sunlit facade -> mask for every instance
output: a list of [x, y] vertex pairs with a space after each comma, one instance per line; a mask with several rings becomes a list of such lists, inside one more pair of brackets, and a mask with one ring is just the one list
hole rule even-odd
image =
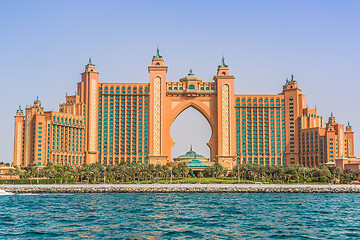
[[170, 134], [170, 128], [173, 122], [180, 113], [190, 107], [197, 109], [207, 120], [213, 131], [208, 145], [210, 149], [210, 161], [218, 162], [229, 169], [237, 164], [254, 163], [265, 165], [277, 165], [300, 164], [312, 167], [343, 157], [355, 158], [353, 133], [350, 124], [346, 127], [336, 122], [332, 114], [325, 127], [322, 117], [318, 116], [316, 109], [305, 107], [305, 98], [293, 77], [284, 84], [281, 94], [269, 95], [246, 95], [234, 93], [234, 76], [230, 75], [229, 68], [225, 63], [223, 58], [212, 81], [204, 82], [192, 72], [178, 81], [171, 82], [166, 79], [168, 67], [164, 65], [164, 60], [158, 50], [149, 67], [149, 83], [103, 83], [99, 81], [99, 74], [90, 60], [77, 86], [77, 93], [73, 96], [66, 96], [66, 103], [60, 104], [59, 111], [45, 111], [40, 101], [36, 99], [33, 106], [18, 110], [15, 117], [14, 165], [25, 166], [32, 163], [42, 167], [50, 162], [56, 165], [78, 165], [98, 162], [108, 165], [116, 165], [122, 162], [130, 163], [162, 164], [171, 166], [173, 141]]

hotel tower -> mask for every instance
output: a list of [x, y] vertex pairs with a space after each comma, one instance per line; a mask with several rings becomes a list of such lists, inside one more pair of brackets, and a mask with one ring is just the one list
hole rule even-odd
[[122, 162], [128, 163], [163, 164], [169, 165], [172, 161], [172, 148], [174, 144], [170, 134], [170, 128], [173, 122], [180, 113], [190, 107], [197, 109], [207, 120], [212, 130], [211, 138], [208, 143], [210, 150], [210, 160], [217, 162], [229, 169], [237, 164], [254, 163], [262, 165], [278, 165], [301, 164], [311, 167], [324, 163], [334, 162], [338, 158], [354, 158], [354, 138], [351, 126], [337, 123], [332, 113], [325, 124], [323, 118], [317, 114], [317, 109], [305, 107], [305, 98], [293, 76], [284, 83], [281, 94], [267, 95], [247, 95], [234, 93], [234, 78], [223, 58], [212, 81], [205, 82], [191, 71], [178, 81], [167, 81], [167, 68], [164, 64], [164, 60], [158, 49], [149, 68], [149, 83], [102, 83], [99, 79], [99, 75], [90, 59], [81, 76], [81, 80], [77, 85], [77, 93], [72, 96], [66, 96], [66, 102], [59, 105], [59, 111], [45, 111], [38, 97], [32, 106], [22, 110], [19, 106], [15, 119], [14, 165], [25, 166], [31, 163], [41, 166], [51, 163], [55, 165], [79, 165], [99, 162], [108, 165], [116, 165]]

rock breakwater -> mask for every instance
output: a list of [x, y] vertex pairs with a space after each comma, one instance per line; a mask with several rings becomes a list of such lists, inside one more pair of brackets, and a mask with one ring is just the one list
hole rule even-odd
[[255, 184], [83, 184], [79, 184], [77, 185], [2, 185], [0, 188], [13, 193], [360, 193], [360, 185], [299, 185]]

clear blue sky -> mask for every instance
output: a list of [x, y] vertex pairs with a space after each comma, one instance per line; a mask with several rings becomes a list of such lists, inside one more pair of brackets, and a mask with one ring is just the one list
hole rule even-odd
[[[32, 104], [37, 94], [46, 110], [58, 110], [58, 104], [63, 102], [65, 93], [73, 94], [87, 60], [91, 56], [103, 82], [148, 82], [147, 68], [158, 45], [168, 67], [168, 81], [176, 81], [187, 74], [190, 68], [194, 69], [194, 73], [206, 81], [211, 81], [223, 53], [235, 79], [236, 87], [235, 92], [239, 94], [262, 93], [275, 94], [281, 92], [285, 80], [292, 72], [306, 96], [306, 103], [311, 107], [317, 105], [319, 113], [327, 120], [331, 111], [341, 124], [350, 121], [355, 132], [356, 154], [360, 157], [360, 111], [359, 102], [360, 72], [360, 1], [144, 1], [0, 1], [0, 49], [1, 89], [0, 100], [2, 104], [0, 123], [0, 161], [13, 162], [14, 115], [19, 105]], [[171, 130], [176, 143], [173, 153], [177, 155], [187, 150], [191, 141], [199, 154], [209, 155], [205, 144], [210, 138], [210, 129], [204, 118], [193, 110], [188, 110], [178, 117]], [[186, 128], [190, 122], [194, 124], [194, 129]]]

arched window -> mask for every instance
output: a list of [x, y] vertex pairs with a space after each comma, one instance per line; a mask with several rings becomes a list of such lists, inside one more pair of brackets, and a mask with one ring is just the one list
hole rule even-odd
[[189, 90], [194, 90], [195, 88], [195, 86], [193, 85], [189, 85]]

